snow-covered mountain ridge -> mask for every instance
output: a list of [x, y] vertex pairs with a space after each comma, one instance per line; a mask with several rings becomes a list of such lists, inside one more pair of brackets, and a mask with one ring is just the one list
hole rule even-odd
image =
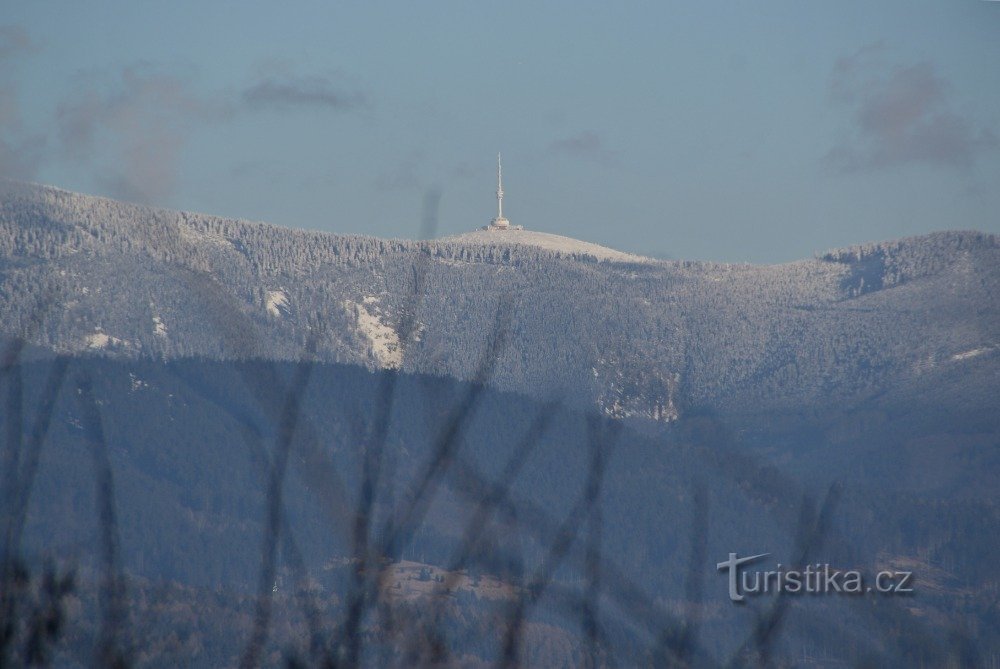
[[504, 389], [602, 407], [609, 414], [669, 420], [688, 407], [707, 404], [737, 407], [748, 397], [774, 405], [862, 397], [966, 366], [989, 370], [1000, 367], [1000, 242], [995, 234], [948, 232], [833, 251], [812, 259], [772, 266], [652, 260], [568, 238], [531, 231], [478, 231], [439, 240], [417, 242], [294, 230], [266, 224], [145, 207], [33, 185], [0, 181], [0, 335], [17, 335], [56, 351], [128, 356], [296, 359], [311, 345], [322, 359], [472, 379], [495, 326], [498, 304], [506, 305], [506, 339], [490, 382]]

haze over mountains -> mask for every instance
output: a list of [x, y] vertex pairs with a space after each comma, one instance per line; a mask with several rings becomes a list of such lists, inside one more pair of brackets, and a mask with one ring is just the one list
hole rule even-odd
[[471, 379], [492, 331], [501, 297], [508, 302], [509, 335], [490, 381], [497, 388], [600, 407], [610, 415], [672, 420], [687, 406], [739, 407], [750, 399], [779, 407], [822, 398], [861, 399], [924, 377], [972, 367], [996, 370], [1000, 361], [1000, 241], [994, 234], [948, 232], [833, 251], [797, 262], [770, 266], [652, 260], [537, 231], [475, 232], [435, 241], [406, 241], [293, 230], [265, 224], [146, 207], [6, 180], [0, 184], [0, 253], [3, 276], [0, 312], [3, 335], [22, 335], [36, 345], [62, 352], [95, 352], [118, 356], [296, 359], [311, 345], [320, 359]]

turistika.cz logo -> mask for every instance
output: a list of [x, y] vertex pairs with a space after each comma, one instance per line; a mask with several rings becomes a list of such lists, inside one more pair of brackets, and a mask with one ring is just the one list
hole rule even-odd
[[735, 553], [729, 553], [728, 559], [717, 564], [717, 570], [728, 572], [728, 597], [735, 603], [744, 602], [747, 595], [774, 594], [848, 594], [855, 595], [867, 593], [888, 594], [912, 594], [913, 573], [908, 571], [880, 570], [875, 576], [873, 584], [866, 581], [864, 573], [857, 570], [841, 570], [826, 564], [817, 563], [794, 569], [784, 568], [779, 562], [774, 570], [751, 570], [746, 566], [768, 557], [769, 553], [740, 557]]

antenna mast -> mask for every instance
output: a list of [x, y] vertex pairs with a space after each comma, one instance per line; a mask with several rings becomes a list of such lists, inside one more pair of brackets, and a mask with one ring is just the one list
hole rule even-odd
[[502, 182], [502, 177], [501, 156], [498, 151], [498, 184], [496, 193], [498, 204], [498, 214], [497, 219], [498, 221], [503, 219], [502, 210], [502, 201], [503, 197]]
[[497, 161], [497, 187], [496, 191], [497, 203], [497, 217], [493, 219], [485, 229], [490, 230], [520, 230], [522, 226], [511, 226], [510, 222], [503, 216], [502, 204], [503, 200], [502, 175], [501, 154], [498, 152]]

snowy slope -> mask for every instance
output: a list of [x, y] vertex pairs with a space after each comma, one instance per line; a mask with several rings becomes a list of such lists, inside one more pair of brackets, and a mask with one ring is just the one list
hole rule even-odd
[[653, 260], [565, 237], [533, 231], [478, 231], [434, 241], [391, 240], [289, 229], [266, 224], [140, 206], [0, 179], [0, 337], [20, 336], [37, 346], [63, 352], [129, 357], [295, 360], [312, 340], [320, 359], [474, 379], [503, 301], [510, 306], [509, 335], [489, 382], [501, 389], [602, 407], [609, 415], [672, 420], [688, 406], [737, 406], [748, 400], [789, 405], [869, 397], [914, 380], [932, 383], [972, 369], [1000, 375], [1000, 237], [974, 232], [948, 232], [836, 250], [815, 258], [772, 266]]
[[530, 230], [478, 230], [462, 234], [443, 238], [441, 241], [465, 244], [482, 245], [511, 244], [530, 246], [569, 255], [589, 255], [599, 260], [642, 263], [658, 262], [652, 259], [615, 250], [610, 248], [564, 236]]

